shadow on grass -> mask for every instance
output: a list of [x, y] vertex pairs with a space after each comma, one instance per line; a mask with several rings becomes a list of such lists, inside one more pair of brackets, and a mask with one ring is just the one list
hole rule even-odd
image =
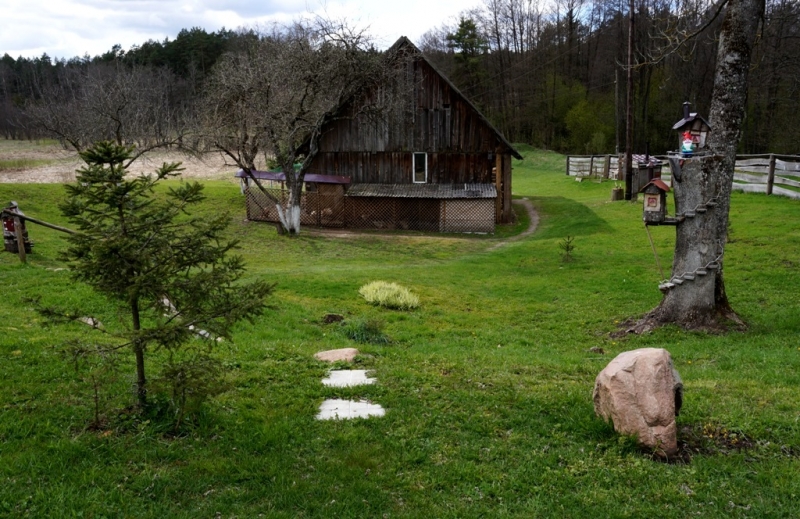
[[575, 236], [583, 236], [601, 233], [610, 233], [614, 231], [612, 226], [587, 206], [569, 198], [561, 197], [533, 197], [543, 216], [549, 220], [537, 234], [540, 238], [546, 239], [563, 237], [564, 235]]

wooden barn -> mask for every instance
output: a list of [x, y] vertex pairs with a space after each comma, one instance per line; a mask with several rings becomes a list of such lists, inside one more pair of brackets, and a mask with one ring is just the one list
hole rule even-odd
[[[511, 222], [511, 158], [523, 158], [479, 111], [446, 77], [441, 74], [407, 38], [401, 37], [386, 53], [390, 56], [404, 56], [398, 63], [397, 85], [387, 85], [384, 91], [373, 95], [391, 95], [398, 105], [378, 119], [360, 114], [359, 106], [345, 105], [338, 110], [340, 116], [323, 129], [317, 153], [309, 169], [302, 204], [301, 224], [376, 229], [408, 229], [448, 232], [493, 232], [495, 224]], [[274, 221], [275, 215], [263, 214], [264, 200], [254, 199], [263, 195], [255, 190], [248, 190], [248, 219]], [[254, 172], [260, 178], [280, 182], [280, 175]]]

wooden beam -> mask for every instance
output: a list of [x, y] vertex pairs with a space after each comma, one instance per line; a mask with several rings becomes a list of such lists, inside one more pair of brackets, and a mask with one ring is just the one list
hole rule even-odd
[[773, 192], [774, 180], [775, 174], [776, 158], [774, 154], [770, 155], [769, 164], [769, 169], [767, 183], [767, 189], [766, 194], [770, 196]]
[[22, 227], [22, 223], [19, 217], [14, 217], [13, 221], [14, 223], [18, 250], [19, 258], [22, 263], [26, 263], [26, 252], [25, 247], [24, 232]]
[[503, 223], [510, 223], [511, 219], [512, 205], [511, 207], [512, 191], [511, 166], [511, 156], [509, 154], [503, 156], [503, 214]]
[[495, 208], [496, 208], [495, 223], [502, 223], [503, 217], [503, 156], [496, 148], [495, 153], [495, 185], [497, 193]]

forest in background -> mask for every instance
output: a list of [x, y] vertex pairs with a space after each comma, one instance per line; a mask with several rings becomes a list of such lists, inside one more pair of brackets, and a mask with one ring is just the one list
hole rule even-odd
[[[547, 3], [530, 0], [485, 0], [481, 7], [461, 13], [460, 20], [430, 29], [416, 44], [492, 122], [511, 142], [521, 142], [565, 153], [614, 153], [617, 147], [624, 150], [625, 92], [629, 3], [618, 0], [557, 0]], [[145, 139], [156, 142], [180, 141], [192, 122], [206, 78], [222, 54], [242, 50], [260, 34], [249, 28], [211, 32], [194, 28], [182, 30], [174, 40], [148, 41], [126, 51], [116, 46], [100, 56], [65, 59], [12, 57], [6, 54], [0, 59], [0, 136], [12, 139], [29, 139], [49, 135], [41, 126], [47, 112], [90, 90], [97, 90], [92, 102], [100, 106], [112, 83], [127, 88], [123, 109], [117, 99], [108, 109], [148, 130]], [[691, 101], [693, 111], [708, 115], [715, 67], [717, 37], [722, 19], [718, 4], [705, 0], [634, 0], [634, 152], [664, 153], [678, 145], [671, 125], [682, 117], [682, 102]], [[746, 117], [740, 153], [800, 153], [800, 128], [795, 119], [800, 100], [800, 4], [794, 0], [767, 0], [766, 13], [752, 62]], [[82, 114], [63, 112], [60, 117], [86, 117]], [[686, 37], [705, 27], [703, 32], [686, 42]]]

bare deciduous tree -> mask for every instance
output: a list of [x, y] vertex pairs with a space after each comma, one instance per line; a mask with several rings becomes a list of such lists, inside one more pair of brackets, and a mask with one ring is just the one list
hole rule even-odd
[[55, 80], [41, 80], [36, 83], [37, 98], [27, 103], [26, 112], [34, 125], [78, 151], [82, 151], [96, 142], [107, 140], [121, 146], [136, 145], [136, 151], [130, 162], [152, 149], [180, 144], [185, 136], [187, 107], [181, 92], [181, 82], [169, 70], [138, 66], [127, 66], [121, 63], [89, 63], [82, 67], [61, 67]]
[[[222, 56], [207, 82], [201, 108], [201, 117], [205, 135], [226, 158], [247, 173], [256, 184], [276, 205], [284, 229], [291, 234], [299, 233], [301, 192], [306, 172], [317, 152], [323, 126], [338, 117], [345, 117], [336, 111], [345, 101], [366, 96], [386, 74], [385, 58], [373, 50], [365, 33], [353, 30], [344, 24], [318, 20], [314, 23], [297, 23], [288, 27], [274, 26], [244, 49]], [[285, 176], [289, 196], [285, 208], [265, 190], [252, 174], [258, 162], [265, 165], [267, 158], [275, 161]], [[362, 105], [367, 110], [376, 108], [375, 103]]]

